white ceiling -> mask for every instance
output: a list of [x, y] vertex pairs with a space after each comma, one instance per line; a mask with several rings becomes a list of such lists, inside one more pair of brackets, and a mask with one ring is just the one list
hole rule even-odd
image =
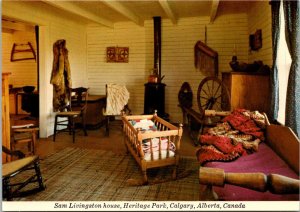
[[[120, 0], [116, 1], [108, 0], [107, 1], [103, 0], [83, 1], [84, 0], [63, 1], [43, 0], [41, 1], [27, 2], [33, 4], [41, 4], [50, 9], [62, 12], [72, 18], [79, 19], [87, 24], [91, 23], [95, 23], [114, 28], [114, 24], [118, 22], [131, 21], [137, 24], [143, 26], [144, 21], [152, 19], [155, 16], [159, 16], [163, 19], [170, 19], [175, 24], [177, 23], [178, 19], [186, 17], [195, 17], [206, 16], [210, 17], [210, 21], [212, 22], [220, 15], [228, 13], [236, 13], [247, 12], [247, 10], [251, 1], [242, 0], [238, 1], [220, 0], [212, 0], [208, 1], [202, 0], [142, 0], [138, 1], [134, 0]], [[8, 21], [2, 26], [8, 28]], [[5, 20], [9, 20], [6, 16]]]

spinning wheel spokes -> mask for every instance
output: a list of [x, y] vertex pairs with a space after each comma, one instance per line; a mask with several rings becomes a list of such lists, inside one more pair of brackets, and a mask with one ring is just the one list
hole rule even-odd
[[206, 77], [205, 79], [200, 82], [198, 89], [197, 98], [200, 114], [204, 115], [204, 111], [210, 109], [219, 110], [230, 110], [230, 100], [229, 93], [227, 89], [224, 85], [221, 80], [215, 77]]

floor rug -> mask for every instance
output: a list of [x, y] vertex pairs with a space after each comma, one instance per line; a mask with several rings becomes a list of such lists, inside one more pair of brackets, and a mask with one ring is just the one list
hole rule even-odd
[[50, 156], [42, 160], [40, 166], [46, 189], [34, 195], [21, 198], [14, 200], [31, 201], [159, 201], [164, 200], [187, 201], [195, 201], [199, 200], [199, 191], [198, 170], [199, 164], [195, 158], [181, 157], [178, 169], [178, 179], [172, 180], [172, 166], [147, 170], [150, 185], [141, 185], [142, 179], [142, 175], [139, 167], [131, 155], [118, 155], [112, 152], [102, 150], [73, 148], [65, 148], [65, 149]]

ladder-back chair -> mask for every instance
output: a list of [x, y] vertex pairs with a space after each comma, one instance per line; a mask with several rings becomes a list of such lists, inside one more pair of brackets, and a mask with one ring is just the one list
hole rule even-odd
[[[77, 121], [79, 121], [83, 130], [85, 136], [87, 136], [86, 125], [86, 116], [87, 104], [88, 92], [88, 88], [80, 87], [77, 88], [71, 88], [70, 91], [71, 93], [69, 103], [64, 109], [64, 111], [58, 112], [55, 116], [54, 132], [53, 141], [55, 141], [56, 135], [58, 131], [68, 131], [70, 135], [71, 133], [73, 136], [73, 143], [75, 142], [76, 122]], [[59, 125], [65, 127], [61, 129], [58, 129]]]

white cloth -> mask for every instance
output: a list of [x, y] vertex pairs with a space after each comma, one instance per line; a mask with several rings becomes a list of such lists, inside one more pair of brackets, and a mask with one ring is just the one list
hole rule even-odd
[[120, 115], [124, 107], [128, 102], [130, 95], [128, 91], [124, 85], [111, 84], [107, 84], [107, 91], [106, 108], [104, 112], [102, 113], [105, 115]]
[[[168, 150], [161, 150], [161, 159], [166, 159], [168, 154]], [[148, 152], [144, 154], [144, 159], [147, 161], [151, 161], [151, 153], [148, 153]], [[153, 160], [157, 160], [160, 159], [159, 156], [159, 151], [155, 151], [157, 152], [153, 152]], [[170, 150], [169, 153], [169, 157], [167, 158], [173, 157], [175, 156], [175, 152], [174, 152]]]
[[134, 122], [132, 125], [133, 125], [135, 129], [140, 128], [145, 131], [151, 130], [155, 131], [156, 129], [155, 123], [151, 120], [146, 119], [142, 119], [142, 120]]

